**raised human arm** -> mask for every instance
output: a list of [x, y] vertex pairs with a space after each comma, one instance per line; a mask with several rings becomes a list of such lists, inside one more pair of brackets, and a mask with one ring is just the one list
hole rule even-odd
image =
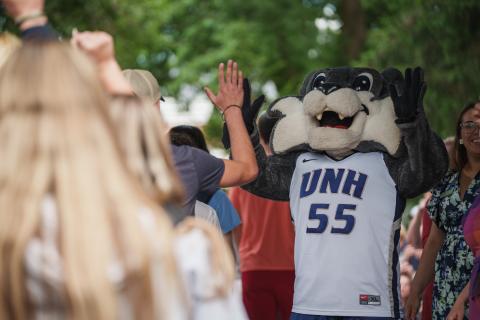
[[241, 185], [252, 181], [258, 175], [258, 169], [253, 148], [243, 121], [241, 109], [244, 97], [243, 84], [243, 76], [242, 72], [238, 70], [238, 66], [236, 62], [229, 59], [225, 73], [223, 62], [218, 66], [219, 93], [215, 95], [209, 88], [205, 88], [205, 92], [211, 101], [220, 111], [223, 115], [229, 131], [231, 139], [231, 160], [224, 160], [225, 169], [220, 182], [220, 187], [227, 187]]
[[132, 95], [133, 91], [130, 85], [123, 75], [120, 67], [115, 57], [113, 40], [112, 36], [105, 32], [99, 31], [91, 32], [85, 31], [87, 32], [74, 32], [70, 43], [84, 52], [97, 64], [99, 75], [102, 84], [107, 92], [113, 95]]
[[21, 32], [22, 40], [58, 40], [58, 34], [48, 23], [48, 19], [44, 12], [44, 0], [3, 0], [2, 3], [7, 13], [16, 23]]
[[405, 306], [405, 320], [414, 319], [418, 310], [422, 293], [426, 287], [434, 278], [434, 267], [436, 258], [444, 242], [445, 236], [444, 232], [438, 228], [436, 224], [432, 222], [431, 230], [421, 257], [418, 269], [412, 282], [410, 295]]

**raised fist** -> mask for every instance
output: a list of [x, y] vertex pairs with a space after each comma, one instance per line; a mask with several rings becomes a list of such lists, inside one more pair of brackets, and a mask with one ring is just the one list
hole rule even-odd
[[114, 50], [113, 39], [111, 35], [105, 32], [99, 31], [91, 32], [87, 31], [85, 32], [77, 32], [72, 35], [71, 43], [83, 51], [89, 56], [98, 64], [113, 60], [115, 59]]

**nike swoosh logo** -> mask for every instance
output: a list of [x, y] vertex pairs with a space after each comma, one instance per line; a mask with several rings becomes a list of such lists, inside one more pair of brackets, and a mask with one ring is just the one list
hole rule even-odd
[[303, 159], [302, 163], [303, 161], [303, 163], [316, 160], [318, 159]]

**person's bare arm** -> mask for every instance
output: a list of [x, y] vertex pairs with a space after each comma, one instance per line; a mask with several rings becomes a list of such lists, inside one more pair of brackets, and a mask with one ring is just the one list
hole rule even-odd
[[258, 169], [256, 161], [255, 154], [242, 117], [241, 108], [244, 96], [243, 87], [243, 76], [242, 72], [238, 70], [238, 66], [236, 62], [229, 59], [225, 74], [224, 69], [224, 65], [222, 62], [218, 68], [219, 91], [216, 96], [209, 88], [205, 88], [206, 94], [212, 102], [222, 113], [227, 124], [230, 135], [232, 160], [224, 160], [225, 168], [224, 173], [220, 181], [220, 187], [226, 187], [235, 186], [244, 184], [254, 180], [258, 173]]
[[469, 297], [470, 283], [469, 281], [458, 297], [449, 313], [447, 317], [447, 320], [462, 320], [464, 319], [465, 309], [465, 305], [468, 301]]
[[83, 51], [94, 60], [97, 65], [100, 79], [106, 91], [113, 95], [131, 95], [133, 91], [130, 85], [123, 75], [115, 57], [113, 40], [112, 36], [105, 32], [98, 31], [94, 32], [77, 32], [72, 35], [71, 44]]
[[406, 303], [405, 310], [405, 319], [415, 319], [416, 314], [418, 311], [421, 296], [428, 283], [432, 281], [434, 277], [434, 266], [437, 255], [444, 242], [445, 236], [444, 232], [437, 227], [433, 222], [430, 233], [424, 248], [418, 269], [412, 282], [410, 295]]
[[21, 31], [23, 31], [30, 28], [47, 24], [48, 20], [46, 16], [43, 14], [44, 10], [44, 0], [3, 0], [2, 2], [4, 7], [9, 15], [16, 21], [19, 19], [24, 19], [24, 21], [18, 26]]

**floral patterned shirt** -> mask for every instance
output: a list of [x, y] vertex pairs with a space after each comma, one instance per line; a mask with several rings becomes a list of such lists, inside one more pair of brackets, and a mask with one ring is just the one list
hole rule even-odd
[[[465, 241], [463, 233], [462, 222], [462, 218], [467, 212], [479, 190], [480, 184], [480, 177], [479, 173], [471, 183], [466, 191], [462, 200], [459, 193], [459, 173], [455, 172], [448, 172], [441, 182], [432, 190], [432, 197], [428, 205], [428, 211], [430, 216], [437, 227], [445, 233], [445, 240], [436, 259], [435, 266], [435, 274], [432, 307], [432, 319], [445, 320], [457, 297], [463, 289], [469, 280], [474, 259], [473, 255]], [[468, 316], [468, 310], [464, 313]]]

